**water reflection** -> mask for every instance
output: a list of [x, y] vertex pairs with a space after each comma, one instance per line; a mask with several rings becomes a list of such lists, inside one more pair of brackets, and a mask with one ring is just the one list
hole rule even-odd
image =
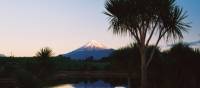
[[91, 82], [80, 82], [76, 84], [66, 84], [53, 87], [50, 88], [128, 88], [126, 87], [125, 86], [125, 85], [118, 86], [114, 86], [107, 82], [101, 81], [103, 80], [97, 80], [99, 81]]

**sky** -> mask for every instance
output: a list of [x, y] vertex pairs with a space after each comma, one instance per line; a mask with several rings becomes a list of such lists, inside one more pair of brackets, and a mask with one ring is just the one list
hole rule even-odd
[[[83, 45], [91, 40], [95, 40], [104, 44], [108, 47], [116, 49], [127, 45], [134, 41], [127, 36], [121, 36], [113, 35], [112, 31], [108, 31], [109, 24], [108, 21], [108, 17], [102, 13], [105, 11], [104, 6], [105, 0], [0, 0], [0, 53], [8, 56], [12, 55], [17, 56], [34, 56], [36, 52], [40, 49], [44, 47], [49, 47], [53, 49], [54, 55], [57, 55], [69, 52]], [[186, 21], [191, 22], [192, 29], [191, 27], [189, 32], [184, 34], [184, 41], [190, 42], [200, 40], [200, 32], [199, 28], [200, 24], [200, 13], [199, 6], [200, 0], [177, 0], [177, 4], [179, 4], [186, 12], [187, 10], [188, 17]], [[161, 46], [165, 44], [164, 42], [161, 42]]]

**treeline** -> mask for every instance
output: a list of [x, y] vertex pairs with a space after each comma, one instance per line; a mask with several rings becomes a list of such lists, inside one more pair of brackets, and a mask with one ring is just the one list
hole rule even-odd
[[[0, 57], [0, 79], [12, 79], [16, 81], [16, 85], [21, 88], [40, 88], [52, 84], [51, 79], [54, 76], [60, 71], [91, 71], [98, 70], [120, 72], [126, 72], [132, 74], [137, 74], [132, 79], [131, 83], [134, 88], [137, 88], [140, 84], [140, 54], [138, 48], [136, 44], [132, 44], [128, 46], [117, 50], [116, 50], [108, 57], [104, 58], [100, 60], [92, 60], [91, 58], [86, 60], [75, 60], [67, 58], [61, 56], [53, 57], [51, 56], [52, 50], [45, 48], [41, 49], [36, 55], [35, 57]], [[192, 48], [187, 45], [182, 43], [178, 43], [173, 46], [169, 49], [161, 52], [160, 48], [156, 47], [155, 53], [153, 57], [153, 60], [148, 69], [148, 75], [149, 85], [153, 88], [200, 88], [200, 69], [199, 71], [200, 63], [200, 50]], [[149, 57], [152, 50], [154, 46], [149, 46], [146, 52], [147, 57]]]
[[0, 57], [0, 87], [7, 88], [17, 88], [15, 87], [24, 88], [38, 88], [47, 87], [51, 85], [53, 85], [57, 83], [54, 79], [53, 83], [52, 81], [59, 71], [81, 71], [100, 70], [105, 70], [109, 64], [110, 63], [105, 62], [101, 62], [97, 61], [89, 60], [84, 61], [74, 60], [60, 56], [58, 56], [54, 57], [52, 52], [53, 52], [50, 48], [46, 47], [47, 48], [43, 48], [39, 51], [38, 51], [34, 57]]
[[[200, 68], [199, 70], [200, 64], [200, 50], [198, 49], [191, 48], [188, 44], [179, 43], [174, 45], [169, 49], [164, 51], [159, 50], [161, 49], [157, 47], [156, 46], [156, 51], [153, 57], [153, 60], [148, 69], [148, 85], [152, 87], [153, 88], [200, 88]], [[132, 45], [120, 49], [115, 51], [109, 58], [105, 58], [105, 60], [109, 60], [112, 64], [112, 70], [117, 71], [124, 71], [132, 73], [137, 75], [138, 76], [133, 79], [133, 84], [134, 88], [139, 85], [140, 79], [140, 68], [141, 64], [140, 59], [140, 54], [138, 50], [137, 45], [133, 44]], [[148, 57], [154, 46], [149, 46], [146, 52]]]

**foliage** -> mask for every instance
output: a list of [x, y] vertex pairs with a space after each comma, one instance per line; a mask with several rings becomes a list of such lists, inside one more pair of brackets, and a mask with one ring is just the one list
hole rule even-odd
[[[199, 66], [200, 58], [199, 49], [194, 49], [182, 43], [178, 43], [173, 46], [168, 50], [161, 52], [159, 48], [156, 48], [155, 53], [153, 57], [152, 63], [150, 65], [150, 69], [149, 67], [148, 72], [149, 78], [148, 76], [149, 84], [150, 82], [149, 88], [183, 88], [187, 86], [190, 88], [198, 88], [199, 84], [200, 76], [199, 77], [200, 72], [198, 69], [200, 65]], [[139, 79], [135, 79], [132, 81], [136, 82], [140, 81], [139, 76], [140, 78], [140, 62], [139, 57], [140, 59], [139, 51], [136, 46], [133, 45], [135, 44], [130, 44], [132, 45], [116, 50], [108, 59], [111, 63], [112, 70], [115, 71], [121, 71], [130, 72], [138, 75], [135, 77]], [[156, 47], [154, 46], [149, 46], [147, 52], [147, 57], [148, 57], [152, 49], [152, 47]]]
[[44, 47], [46, 48], [39, 49], [41, 50], [36, 53], [36, 57], [43, 58], [48, 58], [52, 56], [53, 54], [52, 50], [48, 47]]
[[[113, 54], [109, 57], [105, 58], [101, 60], [86, 60], [84, 61], [74, 60], [60, 56], [56, 57], [51, 57], [46, 60], [49, 64], [42, 76], [38, 76], [38, 72], [41, 68], [40, 61], [34, 57], [0, 57], [0, 78], [11, 78], [17, 81], [17, 85], [21, 88], [41, 88], [41, 86], [45, 86], [50, 85], [48, 80], [51, 80], [52, 76], [57, 74], [55, 72], [64, 71], [92, 71], [97, 70], [121, 72], [126, 72], [136, 74], [133, 80], [132, 78], [134, 86], [139, 86], [140, 76], [140, 54], [137, 45], [131, 44], [130, 46], [124, 47], [113, 52]], [[153, 57], [154, 59], [150, 65], [150, 69], [148, 69], [148, 75], [149, 75], [148, 79], [150, 84], [149, 88], [183, 88], [187, 86], [191, 88], [198, 88], [199, 84], [200, 76], [199, 77], [200, 71], [198, 70], [199, 66], [200, 58], [200, 49], [194, 49], [182, 43], [178, 43], [173, 46], [169, 50], [162, 52], [160, 50], [157, 46]], [[149, 56], [154, 46], [149, 46], [147, 52], [147, 57]]]
[[38, 75], [38, 74], [44, 66], [45, 65], [41, 64], [41, 61], [37, 59], [34, 58], [36, 57], [11, 57], [13, 58], [7, 57], [0, 57], [0, 78], [9, 78], [13, 79], [18, 82], [18, 87], [23, 88], [41, 88], [41, 86], [45, 86], [49, 85], [49, 78], [52, 78], [52, 75], [56, 75], [56, 73], [60, 71], [64, 71], [68, 70], [75, 71], [80, 70], [78, 71], [97, 70], [104, 70], [109, 69], [109, 62], [93, 61], [84, 61], [72, 60], [67, 58], [61, 57], [50, 57], [47, 59], [46, 59], [48, 64], [49, 65], [45, 66], [45, 70], [42, 70], [41, 74]]
[[[148, 68], [153, 58], [156, 48], [158, 45], [161, 39], [167, 39], [167, 40], [171, 39], [175, 40], [184, 38], [183, 37], [182, 31], [187, 31], [190, 26], [189, 24], [184, 21], [184, 20], [187, 16], [186, 15], [181, 8], [177, 5], [176, 6], [175, 0], [107, 0], [105, 4], [105, 9], [107, 10], [103, 13], [109, 17], [110, 25], [109, 29], [111, 29], [112, 30], [114, 34], [127, 34], [131, 36], [134, 39], [138, 46], [141, 57], [141, 88], [148, 88], [148, 79], [147, 74]], [[155, 48], [154, 46], [152, 50], [149, 57], [145, 57], [147, 56], [146, 54], [148, 50], [149, 44], [153, 39], [156, 39]]]

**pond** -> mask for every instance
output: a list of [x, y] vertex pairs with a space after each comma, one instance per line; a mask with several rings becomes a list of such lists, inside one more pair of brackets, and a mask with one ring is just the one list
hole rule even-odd
[[74, 82], [59, 84], [55, 86], [51, 87], [48, 88], [127, 88], [127, 84], [125, 80], [115, 80], [117, 79], [112, 80], [108, 79], [110, 80], [106, 79], [107, 80], [103, 79], [98, 79], [100, 80], [83, 80], [76, 82], [72, 83]]

